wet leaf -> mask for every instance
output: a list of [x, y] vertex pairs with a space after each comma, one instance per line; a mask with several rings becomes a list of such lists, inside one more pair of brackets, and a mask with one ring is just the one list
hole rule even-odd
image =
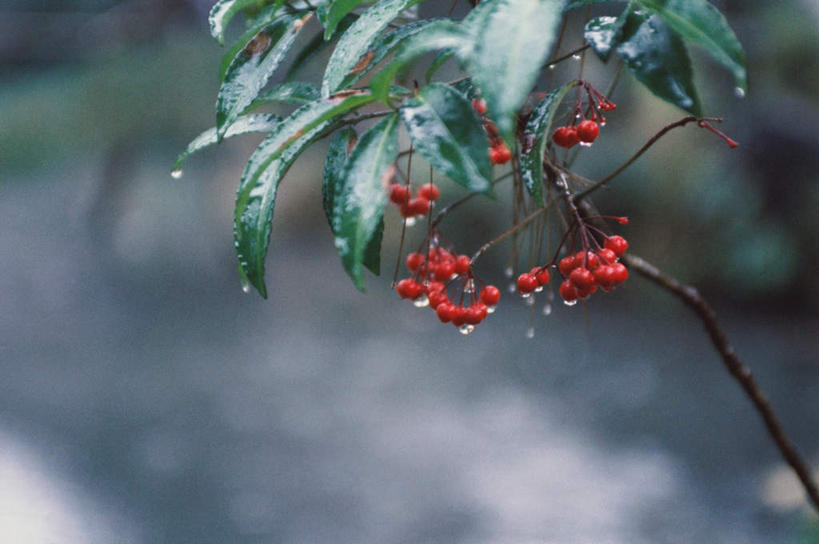
[[328, 61], [322, 82], [322, 95], [326, 96], [341, 88], [345, 78], [360, 59], [371, 47], [377, 35], [394, 19], [403, 11], [420, 0], [380, 0], [375, 4], [367, 9], [350, 27], [341, 37]]
[[544, 206], [542, 176], [543, 178], [543, 160], [547, 145], [551, 135], [554, 118], [560, 104], [568, 92], [573, 88], [577, 86], [577, 82], [572, 82], [552, 91], [537, 104], [529, 117], [524, 133], [528, 138], [531, 134], [534, 139], [529, 145], [525, 145], [520, 151], [521, 174], [527, 189], [539, 206]]
[[365, 257], [372, 241], [378, 237], [379, 227], [382, 223], [384, 208], [387, 201], [387, 187], [398, 151], [397, 133], [398, 115], [392, 114], [379, 122], [362, 135], [343, 166], [341, 174], [341, 187], [334, 204], [335, 245], [339, 252], [344, 267], [358, 289], [364, 290], [363, 271]]
[[[265, 35], [269, 37], [268, 44], [263, 50], [246, 48], [238, 54], [225, 72], [224, 80], [219, 90], [216, 107], [217, 111], [217, 128], [220, 141], [229, 126], [253, 101], [278, 67], [291, 47], [303, 25], [305, 19], [285, 18], [276, 22], [271, 30], [274, 34], [263, 31], [259, 36]], [[284, 26], [278, 25], [281, 20]]]
[[[274, 128], [282, 119], [275, 114], [250, 114], [239, 118], [225, 133], [225, 138], [248, 133], [263, 133], [268, 132]], [[187, 158], [192, 154], [206, 147], [217, 143], [217, 129], [214, 127], [205, 131], [191, 141], [184, 152], [180, 154], [174, 163], [172, 169], [174, 171], [179, 171]]]
[[221, 46], [224, 44], [224, 30], [232, 18], [243, 9], [258, 5], [258, 0], [220, 0], [212, 7], [208, 18], [211, 34]]
[[317, 10], [318, 20], [325, 29], [323, 36], [325, 41], [329, 40], [335, 32], [338, 25], [345, 16], [357, 6], [362, 3], [362, 0], [333, 0], [328, 5]]
[[427, 160], [433, 166], [470, 191], [491, 193], [491, 166], [488, 156], [488, 141], [480, 121], [475, 114], [470, 102], [462, 95], [450, 86], [438, 82], [424, 87], [417, 96], [407, 101], [400, 110], [400, 114], [414, 146]]
[[632, 11], [627, 17], [622, 30], [622, 38], [617, 50], [629, 69], [641, 83], [657, 96], [697, 116], [701, 115], [701, 106], [693, 81], [693, 73], [689, 56], [682, 39], [666, 25], [660, 17], [644, 11]]
[[356, 93], [343, 98], [333, 97], [306, 105], [298, 109], [275, 127], [271, 133], [257, 148], [251, 156], [240, 180], [234, 216], [234, 238], [239, 264], [239, 273], [244, 285], [252, 284], [265, 299], [267, 295], [264, 279], [264, 260], [268, 247], [274, 205], [279, 183], [289, 167], [299, 154], [328, 128], [339, 116], [365, 104], [372, 102], [373, 98], [369, 93]]
[[593, 18], [586, 25], [584, 31], [584, 37], [588, 43], [599, 57], [605, 62], [609, 59], [611, 53], [621, 41], [622, 37], [622, 29], [627, 18], [628, 10], [619, 17], [612, 17], [606, 16]]
[[[323, 33], [318, 33], [303, 47], [293, 60], [284, 76], [284, 80], [290, 80], [297, 73], [304, 68], [309, 61], [331, 45], [331, 41], [325, 41]], [[357, 19], [353, 16], [346, 16], [337, 26], [337, 32], [343, 32]]]
[[320, 92], [314, 84], [302, 82], [287, 82], [275, 86], [269, 90], [259, 95], [251, 104], [247, 109], [249, 110], [266, 104], [279, 102], [302, 105], [310, 103], [319, 99]]
[[477, 19], [479, 23], [474, 32], [474, 48], [469, 55], [468, 64], [471, 75], [487, 103], [490, 115], [495, 121], [502, 135], [510, 146], [514, 144], [514, 130], [516, 126], [516, 115], [535, 84], [556, 37], [558, 24], [562, 16], [562, 2], [558, 0], [496, 0], [491, 2], [485, 14]]
[[342, 183], [341, 172], [351, 144], [355, 142], [356, 134], [352, 128], [347, 127], [336, 132], [331, 139], [324, 165], [322, 187], [322, 201], [325, 214], [332, 231], [335, 233], [336, 227], [333, 223], [334, 219], [333, 214], [336, 195], [340, 193]]
[[567, 2], [563, 10], [568, 11], [578, 8], [602, 3], [609, 3], [614, 1], [619, 2], [624, 2], [628, 0], [572, 0]]

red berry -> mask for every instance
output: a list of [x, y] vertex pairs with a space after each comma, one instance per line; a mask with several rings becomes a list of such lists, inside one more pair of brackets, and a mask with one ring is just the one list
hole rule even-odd
[[447, 294], [445, 290], [436, 290], [428, 293], [429, 304], [431, 308], [436, 310], [440, 305], [448, 303], [449, 299]]
[[420, 253], [411, 253], [407, 255], [406, 262], [407, 268], [412, 271], [417, 271], [423, 264], [425, 260], [424, 255]]
[[510, 160], [512, 156], [511, 152], [508, 147], [505, 143], [502, 142], [490, 148], [489, 152], [490, 160], [493, 164], [499, 165], [504, 164]]
[[618, 285], [626, 281], [628, 277], [628, 270], [623, 264], [618, 262], [612, 265], [612, 277], [614, 285]]
[[532, 293], [539, 285], [537, 280], [533, 274], [527, 273], [523, 273], [518, 277], [517, 284], [518, 290], [521, 294], [525, 294]]
[[595, 121], [589, 120], [585, 120], [578, 125], [576, 129], [577, 136], [580, 141], [586, 143], [591, 143], [599, 136], [599, 125]]
[[455, 274], [455, 266], [454, 262], [450, 260], [445, 260], [447, 261], [440, 262], [436, 268], [435, 273], [435, 278], [440, 281], [444, 282], [449, 281], [451, 277]]
[[614, 284], [614, 271], [613, 266], [609, 265], [602, 265], [594, 272], [594, 276], [595, 282], [605, 289], [610, 289]]
[[534, 275], [539, 285], [542, 286], [548, 283], [550, 279], [550, 275], [548, 269], [539, 267], [534, 267], [530, 272], [531, 275]]
[[403, 185], [396, 183], [392, 183], [390, 191], [390, 199], [393, 203], [398, 204], [404, 204], [408, 201], [409, 197], [409, 191], [407, 187]]
[[471, 258], [466, 255], [461, 255], [456, 258], [454, 272], [460, 275], [464, 275], [467, 274], [471, 265]]
[[474, 98], [472, 101], [472, 107], [478, 114], [483, 115], [486, 113], [488, 108], [486, 103], [484, 99], [478, 98]]
[[466, 323], [465, 316], [466, 309], [461, 306], [453, 306], [451, 312], [451, 320], [454, 325], [458, 327]]
[[441, 322], [446, 323], [452, 321], [455, 306], [451, 303], [443, 303], [438, 305], [435, 309], [437, 315]]
[[499, 131], [497, 127], [494, 123], [490, 122], [485, 122], [484, 127], [488, 135], [493, 138], [498, 136], [499, 135]]
[[396, 286], [396, 291], [401, 298], [410, 299], [415, 299], [421, 296], [424, 291], [424, 286], [414, 280], [407, 278], [404, 279], [400, 280]]
[[560, 294], [564, 301], [571, 303], [577, 300], [578, 296], [577, 288], [571, 280], [567, 279], [561, 283], [560, 290]]
[[626, 240], [622, 237], [617, 235], [607, 237], [604, 244], [605, 248], [612, 250], [616, 255], [618, 258], [628, 249], [628, 244]]
[[432, 293], [445, 290], [445, 286], [443, 282], [433, 281], [426, 284], [425, 290], [428, 295], [431, 295]]
[[429, 212], [430, 208], [430, 201], [427, 199], [419, 196], [409, 201], [407, 207], [407, 211], [410, 216], [418, 216], [425, 215]]
[[569, 277], [570, 281], [580, 290], [585, 290], [591, 288], [595, 282], [593, 274], [587, 268], [577, 268], [572, 271]]
[[592, 283], [590, 286], [583, 288], [578, 287], [577, 291], [578, 295], [578, 298], [584, 299], [592, 294], [597, 291], [598, 287], [596, 283]]
[[500, 298], [500, 290], [493, 285], [487, 285], [480, 291], [479, 296], [480, 300], [484, 303], [489, 306], [496, 306]]
[[561, 259], [559, 263], [558, 268], [560, 272], [564, 277], [568, 277], [572, 270], [576, 268], [574, 256], [568, 256]]
[[590, 251], [586, 252], [581, 251], [575, 254], [574, 259], [575, 268], [584, 267], [590, 270], [594, 270], [599, 264], [597, 257], [594, 253]]
[[439, 188], [433, 183], [428, 183], [421, 186], [418, 191], [418, 196], [426, 199], [430, 201], [434, 201], [438, 199], [440, 192]]
[[601, 261], [606, 264], [613, 264], [617, 259], [617, 255], [611, 249], [605, 248], [598, 251], [598, 256]]
[[473, 325], [478, 325], [484, 318], [483, 312], [486, 311], [486, 307], [482, 303], [478, 303], [472, 305], [465, 310], [465, 323]]
[[561, 147], [570, 148], [579, 142], [579, 139], [577, 133], [576, 128], [572, 126], [563, 126], [554, 131], [552, 138], [555, 144]]

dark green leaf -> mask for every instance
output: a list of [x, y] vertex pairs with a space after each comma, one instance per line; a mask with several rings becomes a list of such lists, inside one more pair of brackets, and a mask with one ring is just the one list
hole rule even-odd
[[743, 91], [747, 91], [747, 77], [744, 52], [741, 45], [725, 19], [718, 9], [706, 0], [637, 0], [637, 3], [659, 14], [669, 27], [686, 39], [704, 47], [709, 54], [731, 71], [739, 88]]
[[362, 262], [362, 264], [374, 274], [376, 275], [380, 275], [381, 269], [381, 248], [383, 239], [384, 225], [383, 214], [382, 217], [365, 250]]
[[390, 86], [396, 74], [404, 67], [421, 55], [434, 51], [444, 49], [458, 50], [468, 41], [468, 36], [459, 24], [450, 21], [438, 20], [428, 25], [417, 33], [405, 40], [396, 53], [395, 58], [380, 72], [373, 76], [371, 83], [371, 88], [378, 99], [384, 102], [388, 101]]
[[433, 61], [427, 71], [425, 75], [425, 79], [427, 83], [430, 83], [435, 73], [454, 56], [454, 53], [449, 51], [442, 51]]
[[340, 88], [345, 78], [371, 47], [372, 42], [383, 29], [404, 10], [420, 0], [381, 0], [366, 10], [341, 37], [328, 61], [322, 82], [322, 95], [327, 96]]
[[342, 184], [341, 171], [346, 160], [349, 147], [356, 137], [354, 129], [348, 127], [336, 132], [330, 142], [323, 170], [322, 195], [323, 206], [330, 228], [335, 234], [336, 228], [333, 223], [334, 219], [334, 209], [336, 196], [340, 191]]
[[258, 0], [219, 0], [213, 7], [209, 14], [209, 22], [211, 35], [215, 38], [220, 45], [224, 45], [224, 29], [232, 18], [241, 10], [248, 7], [258, 5]]
[[424, 87], [417, 96], [407, 101], [399, 111], [414, 146], [427, 160], [433, 166], [455, 181], [471, 191], [491, 193], [491, 166], [488, 156], [488, 142], [480, 121], [475, 114], [470, 102], [461, 94], [448, 85], [437, 83]]
[[608, 60], [612, 51], [616, 48], [622, 38], [622, 29], [627, 18], [628, 10], [619, 17], [614, 17], [604, 16], [591, 19], [586, 25], [584, 31], [584, 36], [587, 41], [595, 52], [604, 62]]
[[251, 104], [247, 109], [249, 110], [270, 103], [279, 102], [302, 105], [318, 100], [320, 93], [317, 87], [313, 83], [297, 82], [287, 82], [275, 86], [269, 90], [259, 95]]
[[344, 97], [331, 97], [299, 108], [277, 126], [252, 154], [240, 180], [234, 217], [234, 240], [239, 261], [239, 272], [244, 286], [252, 284], [263, 297], [267, 296], [264, 280], [264, 260], [268, 247], [273, 209], [279, 182], [289, 167], [303, 149], [311, 143], [341, 115], [372, 101], [372, 96], [367, 93], [358, 93]]
[[570, 90], [578, 85], [576, 80], [552, 91], [543, 99], [537, 105], [530, 115], [525, 129], [524, 144], [520, 152], [521, 174], [527, 189], [539, 206], [544, 206], [542, 188], [543, 166], [543, 160], [547, 144], [550, 138], [553, 121], [559, 105]]
[[578, 8], [601, 3], [620, 2], [624, 2], [627, 0], [572, 0], [567, 2], [564, 8], [563, 7], [564, 11], [569, 11]]
[[474, 81], [487, 103], [490, 114], [509, 145], [513, 145], [516, 115], [536, 83], [542, 67], [556, 37], [558, 24], [562, 16], [562, 2], [558, 0], [496, 0], [488, 4], [490, 8], [480, 20], [480, 25], [474, 32], [475, 45], [469, 56], [468, 65]]
[[329, 40], [335, 32], [337, 26], [345, 16], [357, 6], [362, 3], [362, 0], [332, 0], [328, 5], [317, 10], [319, 21], [324, 28], [324, 40]]
[[[250, 114], [239, 118], [228, 130], [225, 134], [226, 138], [241, 134], [250, 133], [268, 132], [274, 128], [281, 120], [277, 115], [271, 114]], [[205, 131], [191, 141], [184, 152], [180, 154], [173, 165], [172, 172], [180, 172], [184, 161], [193, 153], [206, 147], [217, 143], [217, 132], [215, 127]]]
[[[321, 52], [332, 43], [324, 40], [323, 33], [318, 33], [303, 47], [293, 60], [284, 77], [285, 80], [289, 80], [298, 72], [305, 67], [306, 63]], [[346, 16], [337, 26], [337, 32], [344, 32], [357, 19], [353, 16]]]
[[340, 254], [343, 266], [359, 289], [363, 290], [363, 265], [368, 246], [378, 232], [387, 198], [386, 184], [392, 176], [393, 164], [397, 157], [397, 136], [398, 116], [393, 114], [385, 118], [362, 135], [343, 167], [342, 172], [342, 188], [340, 194], [336, 197], [334, 219], [333, 224], [339, 226], [336, 230], [335, 244]]
[[278, 39], [292, 20], [290, 17], [283, 17], [284, 14], [279, 12], [275, 7], [268, 7], [259, 14], [253, 21], [247, 29], [231, 46], [224, 54], [220, 63], [219, 82], [224, 81], [225, 74], [227, 70], [237, 57], [241, 53], [246, 49], [251, 49], [258, 43], [254, 41], [260, 33], [264, 32], [272, 41]]
[[622, 33], [621, 43], [617, 46], [617, 50], [634, 76], [657, 96], [697, 116], [701, 115], [701, 107], [694, 83], [690, 59], [682, 39], [666, 25], [660, 17], [644, 11], [632, 11], [627, 17]]

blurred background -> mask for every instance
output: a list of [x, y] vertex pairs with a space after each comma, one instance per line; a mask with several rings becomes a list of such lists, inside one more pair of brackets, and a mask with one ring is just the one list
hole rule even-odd
[[[0, 541], [11, 543], [659, 543], [819, 543], [819, 525], [746, 398], [724, 371], [699, 322], [675, 299], [636, 276], [615, 292], [570, 309], [558, 304], [545, 317], [546, 293], [530, 308], [508, 293], [496, 313], [469, 338], [398, 299], [389, 289], [399, 230], [397, 216], [388, 217], [383, 278], [369, 277], [366, 296], [355, 291], [338, 262], [320, 204], [320, 173], [326, 141], [302, 156], [286, 179], [277, 204], [267, 276], [270, 300], [242, 293], [235, 269], [231, 221], [234, 190], [245, 161], [261, 137], [245, 135], [191, 158], [180, 181], [168, 176], [174, 158], [194, 136], [213, 125], [220, 49], [207, 33], [208, 0], [0, 0]], [[727, 118], [721, 128], [743, 145], [734, 152], [708, 132], [689, 127], [670, 134], [596, 200], [605, 213], [630, 215], [631, 223], [622, 229], [634, 252], [701, 289], [717, 308], [740, 356], [750, 365], [804, 456], [819, 467], [819, 201], [819, 5], [815, 0], [718, 1], [746, 49], [752, 90], [744, 100], [735, 97], [729, 75], [699, 51], [692, 51], [706, 112]], [[612, 98], [618, 105], [596, 146], [576, 163], [580, 173], [599, 179], [659, 128], [681, 116], [625, 77]], [[445, 231], [467, 253], [504, 228], [510, 213], [502, 201], [470, 203]], [[478, 269], [485, 279], [503, 285], [508, 246], [490, 252]], [[613, 69], [589, 58], [587, 77], [605, 89]], [[426, 2], [422, 15], [448, 9], [449, 2]], [[457, 198], [459, 189], [443, 180], [444, 200]], [[306, 68], [304, 78], [316, 78], [323, 57]]]

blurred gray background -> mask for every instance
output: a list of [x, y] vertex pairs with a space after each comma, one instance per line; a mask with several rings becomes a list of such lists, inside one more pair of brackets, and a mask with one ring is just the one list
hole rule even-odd
[[[389, 292], [398, 231], [396, 215], [388, 221], [383, 278], [369, 277], [367, 295], [356, 292], [338, 262], [320, 206], [319, 180], [325, 142], [304, 155], [288, 175], [277, 204], [267, 278], [270, 300], [242, 293], [235, 270], [231, 225], [234, 186], [259, 136], [237, 138], [190, 159], [181, 181], [169, 178], [169, 165], [190, 139], [213, 124], [220, 49], [207, 33], [208, 0], [0, 1], [0, 543], [493, 543], [819, 543], [817, 522], [749, 404], [725, 371], [696, 319], [679, 302], [636, 276], [614, 293], [543, 316], [544, 295], [533, 310], [506, 293], [497, 313], [467, 338]], [[743, 101], [734, 97], [729, 75], [695, 50], [697, 77], [708, 113], [727, 118], [722, 127], [743, 145], [730, 153], [718, 138], [692, 128], [672, 133], [596, 200], [604, 212], [631, 216], [623, 231], [634, 251], [703, 291], [717, 307], [741, 357], [751, 366], [804, 455], [819, 468], [819, 173], [819, 4], [815, 0], [719, 1], [747, 50], [752, 92]], [[583, 174], [599, 178], [632, 153], [646, 137], [681, 116], [626, 78], [613, 97], [619, 106], [593, 149], [577, 165]], [[467, 252], [503, 229], [509, 213], [501, 203], [474, 201], [445, 230]], [[506, 247], [490, 252], [478, 273], [505, 287]], [[587, 76], [604, 89], [613, 70], [589, 60]], [[458, 198], [458, 188], [442, 179], [443, 201]], [[421, 13], [441, 12], [450, 2], [426, 2]], [[321, 58], [303, 73], [315, 78]]]

